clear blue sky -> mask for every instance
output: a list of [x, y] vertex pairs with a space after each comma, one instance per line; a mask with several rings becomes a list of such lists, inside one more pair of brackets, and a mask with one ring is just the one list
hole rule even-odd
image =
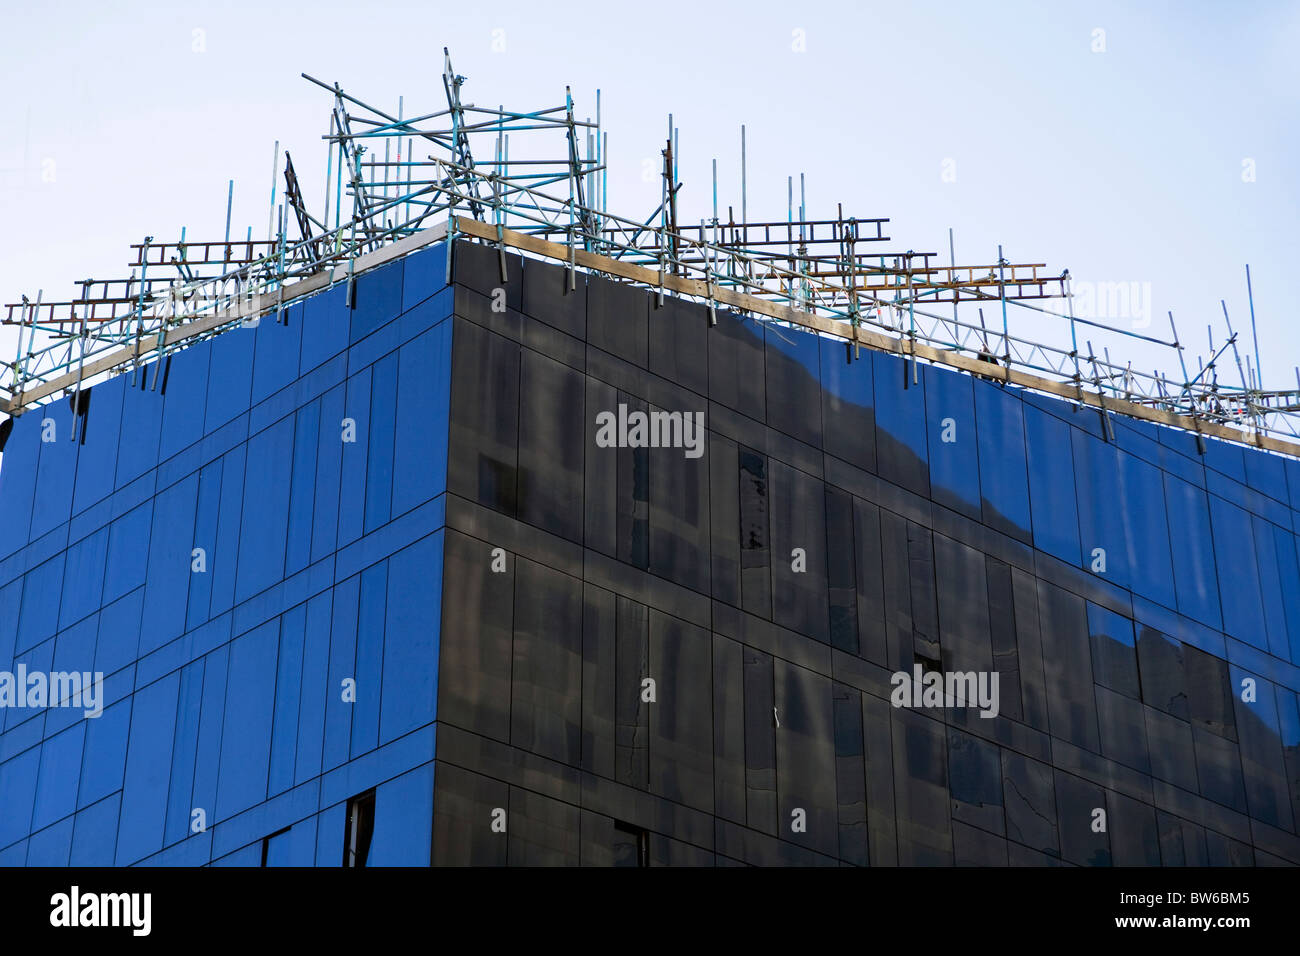
[[[389, 110], [405, 95], [408, 112], [441, 108], [441, 47], [449, 45], [469, 102], [533, 108], [560, 103], [569, 83], [582, 111], [594, 113], [594, 90], [600, 86], [611, 149], [610, 209], [644, 218], [658, 201], [658, 184], [641, 181], [642, 161], [656, 159], [670, 110], [681, 129], [684, 219], [708, 214], [711, 158], [718, 157], [723, 203], [739, 204], [739, 125], [748, 125], [750, 215], [785, 219], [786, 175], [807, 173], [809, 215], [888, 216], [896, 247], [946, 253], [948, 226], [955, 228], [958, 262], [992, 262], [999, 242], [1013, 261], [1045, 262], [1084, 281], [1150, 283], [1154, 330], [1163, 335], [1165, 310], [1174, 310], [1184, 337], [1199, 349], [1224, 297], [1239, 327], [1248, 327], [1243, 264], [1251, 263], [1267, 385], [1294, 387], [1300, 346], [1289, 283], [1299, 261], [1300, 3], [830, 3], [486, 4], [169, 2], [114, 5], [84, 2], [15, 5], [5, 13], [0, 62], [8, 103], [0, 140], [0, 302], [45, 289], [45, 298], [71, 298], [75, 278], [125, 276], [129, 244], [143, 238], [221, 237], [228, 179], [236, 180], [234, 222], [265, 236], [274, 141], [289, 149], [319, 215], [329, 97], [298, 77], [304, 70]], [[0, 330], [0, 350], [13, 355], [12, 330]], [[1254, 182], [1242, 182], [1246, 160], [1254, 163]]]

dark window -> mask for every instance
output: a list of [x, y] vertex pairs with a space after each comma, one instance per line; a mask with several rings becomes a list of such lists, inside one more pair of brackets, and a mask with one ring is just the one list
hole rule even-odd
[[648, 867], [648, 831], [623, 822], [614, 820], [614, 865], [622, 867]]
[[375, 792], [372, 790], [348, 800], [347, 806], [343, 864], [344, 868], [365, 868], [374, 828]]
[[768, 549], [768, 530], [767, 475], [766, 458], [742, 447], [739, 454], [740, 529], [742, 608], [765, 618], [771, 617], [771, 602]]

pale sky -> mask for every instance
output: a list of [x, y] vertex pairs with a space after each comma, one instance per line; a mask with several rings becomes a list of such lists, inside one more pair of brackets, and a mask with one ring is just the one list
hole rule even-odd
[[[669, 111], [681, 129], [682, 219], [691, 222], [710, 212], [710, 160], [719, 159], [721, 205], [739, 205], [739, 126], [748, 126], [749, 217], [785, 220], [787, 175], [806, 174], [809, 216], [889, 217], [894, 248], [937, 252], [946, 264], [948, 227], [955, 230], [958, 263], [992, 263], [1000, 242], [1011, 261], [1042, 262], [1083, 282], [1134, 282], [1154, 334], [1167, 337], [1166, 310], [1174, 310], [1184, 342], [1203, 352], [1208, 321], [1222, 338], [1221, 297], [1248, 337], [1244, 265], [1251, 265], [1266, 385], [1294, 388], [1300, 342], [1289, 285], [1299, 260], [1300, 3], [744, 3], [566, 4], [267, 3], [169, 0], [118, 5], [84, 2], [15, 5], [4, 13], [0, 67], [8, 102], [0, 139], [0, 303], [43, 289], [46, 300], [72, 298], [75, 279], [128, 275], [129, 245], [148, 235], [166, 241], [222, 237], [228, 180], [235, 179], [234, 235], [266, 236], [274, 143], [291, 151], [309, 203], [320, 214], [330, 96], [299, 77], [305, 71], [393, 112], [404, 95], [407, 115], [442, 108], [442, 46], [449, 46], [468, 102], [530, 109], [561, 104], [570, 84], [582, 115], [594, 115], [598, 86], [610, 143], [610, 208], [629, 218], [645, 218], [659, 201], [659, 182], [641, 179], [645, 160], [656, 169]], [[13, 329], [0, 329], [0, 355], [13, 358]]]

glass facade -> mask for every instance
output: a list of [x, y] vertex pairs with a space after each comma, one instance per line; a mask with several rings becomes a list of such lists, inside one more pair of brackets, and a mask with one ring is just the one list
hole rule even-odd
[[[0, 861], [11, 864], [456, 865], [1181, 865], [1300, 864], [1300, 462], [1182, 432], [1089, 409], [842, 342], [687, 302], [613, 281], [509, 254], [503, 277], [497, 249], [458, 242], [448, 287], [443, 245], [361, 274], [353, 303], [341, 287], [175, 355], [153, 389], [153, 366], [93, 387], [84, 443], [73, 440], [69, 405], [57, 402], [16, 419], [0, 466], [0, 669], [104, 672], [102, 717], [63, 707], [0, 709]], [[922, 684], [967, 676], [980, 702], [923, 698]]]

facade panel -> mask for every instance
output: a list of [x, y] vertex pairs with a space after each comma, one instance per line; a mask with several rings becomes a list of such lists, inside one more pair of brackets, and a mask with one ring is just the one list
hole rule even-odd
[[368, 821], [368, 865], [1227, 865], [1300, 861], [1300, 586], [1292, 507], [1300, 498], [1300, 471], [1274, 454], [1155, 426], [1121, 419], [962, 373], [817, 337], [804, 330], [674, 299], [566, 268], [458, 241], [448, 288], [445, 243], [400, 259], [274, 315], [92, 387], [86, 442], [74, 441], [69, 406], [57, 402], [16, 419], [0, 471], [0, 669], [104, 673], [94, 717], [60, 706], [5, 707], [0, 742], [0, 860], [10, 864], [338, 865], [349, 859], [349, 821]]

